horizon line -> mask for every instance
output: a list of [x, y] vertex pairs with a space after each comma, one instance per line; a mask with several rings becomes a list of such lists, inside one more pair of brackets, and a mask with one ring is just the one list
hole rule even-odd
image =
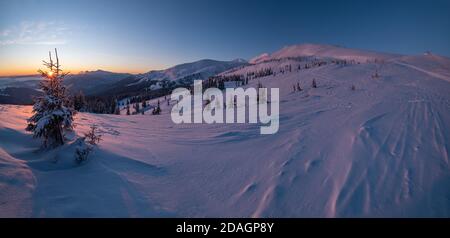
[[[192, 63], [204, 60], [225, 61], [232, 61], [240, 59], [244, 59], [248, 62], [253, 58], [259, 55], [267, 53], [271, 55], [279, 50], [276, 51], [269, 53], [267, 51], [259, 54], [255, 56], [250, 59], [246, 59], [241, 57], [237, 57], [231, 60], [212, 59], [212, 57], [202, 58], [197, 60], [179, 63], [168, 66], [158, 69], [153, 69], [138, 71], [122, 71], [110, 70], [102, 68], [93, 69], [77, 70], [73, 70], [78, 72], [76, 73], [71, 73], [71, 70], [66, 70], [71, 74], [76, 75], [88, 72], [104, 71], [105, 72], [120, 74], [127, 74], [136, 75], [148, 73], [154, 71], [159, 71], [166, 70], [179, 65], [185, 64]], [[369, 49], [354, 48], [350, 48], [344, 45], [335, 44], [331, 44], [315, 43], [303, 42], [305, 43], [285, 45], [278, 49], [281, 50], [284, 48], [292, 46], [305, 45], [311, 44], [314, 45], [332, 46], [340, 48], [350, 49], [357, 50], [368, 51], [376, 53], [392, 54], [396, 54], [400, 57], [405, 56], [419, 56], [427, 53], [438, 56], [443, 57], [450, 59], [450, 56], [440, 54], [429, 51], [422, 52], [421, 54], [410, 54], [394, 53]], [[36, 69], [36, 73], [22, 73], [0, 74], [0, 78], [15, 77], [29, 77], [40, 76]]]

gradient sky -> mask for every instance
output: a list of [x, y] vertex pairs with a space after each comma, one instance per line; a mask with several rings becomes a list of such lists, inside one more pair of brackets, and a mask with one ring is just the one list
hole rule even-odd
[[318, 1], [215, 0], [121, 0], [58, 1], [38, 0], [0, 0], [0, 75], [29, 74], [35, 73], [47, 55], [49, 50], [57, 46], [64, 66], [74, 73], [83, 70], [101, 69], [119, 72], [146, 72], [153, 69], [161, 69], [181, 63], [207, 58], [222, 60], [231, 60], [237, 58], [248, 59], [265, 52], [272, 52], [286, 45], [305, 43], [322, 43], [339, 45], [347, 47], [406, 54], [420, 54], [428, 50], [441, 55], [450, 56], [450, 1], [439, 0], [427, 1], [371, 1], [367, 0], [353, 1]]

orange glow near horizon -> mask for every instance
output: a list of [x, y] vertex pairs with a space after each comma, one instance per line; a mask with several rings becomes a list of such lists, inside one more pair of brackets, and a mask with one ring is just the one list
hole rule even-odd
[[[136, 63], [131, 63], [123, 57], [112, 55], [114, 56], [105, 56], [101, 54], [92, 56], [85, 56], [81, 57], [78, 52], [74, 52], [71, 50], [62, 50], [59, 52], [63, 71], [73, 74], [77, 74], [81, 72], [90, 71], [103, 70], [118, 73], [129, 73], [133, 74], [144, 73], [154, 70], [158, 70], [165, 69], [172, 66], [166, 63], [159, 62], [150, 58], [144, 58], [132, 59], [138, 62]], [[31, 55], [26, 54], [20, 55], [9, 53], [1, 56], [3, 57], [7, 57], [7, 60], [0, 60], [0, 77], [24, 76], [29, 75], [39, 75], [38, 70], [41, 69], [45, 70], [45, 66], [42, 64], [42, 60], [47, 60], [45, 56], [49, 51], [42, 50]]]
[[[86, 71], [90, 71], [103, 70], [118, 73], [129, 73], [134, 74], [145, 73], [154, 70], [150, 68], [146, 69], [129, 68], [121, 67], [109, 67], [87, 68], [89, 69], [83, 68], [77, 68], [72, 68], [63, 69], [64, 71], [65, 72], [69, 72], [72, 74], [76, 74], [81, 73]], [[38, 70], [39, 68], [43, 69], [44, 68], [42, 65], [41, 67], [37, 67], [32, 69], [26, 69], [17, 67], [1, 68], [0, 69], [0, 77], [10, 77], [19, 76], [34, 75], [38, 75]], [[164, 69], [166, 67], [161, 67], [161, 68], [158, 69]]]

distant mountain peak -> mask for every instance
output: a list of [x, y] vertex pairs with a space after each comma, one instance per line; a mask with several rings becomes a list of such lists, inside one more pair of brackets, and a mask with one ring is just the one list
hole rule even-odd
[[235, 58], [237, 59], [232, 60], [232, 62], [245, 63], [246, 63], [248, 62], [244, 59], [240, 58]]
[[227, 70], [247, 63], [248, 62], [242, 59], [237, 59], [230, 61], [221, 61], [209, 59], [203, 59], [196, 61], [177, 65], [164, 70], [153, 71], [147, 72], [145, 79], [159, 80], [163, 79], [176, 80], [190, 75], [202, 73], [202, 74], [210, 76]]

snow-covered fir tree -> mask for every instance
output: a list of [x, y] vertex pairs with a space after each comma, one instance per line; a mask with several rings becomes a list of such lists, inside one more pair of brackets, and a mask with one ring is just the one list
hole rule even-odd
[[49, 52], [49, 61], [44, 61], [44, 65], [48, 70], [39, 70], [38, 72], [42, 75], [43, 79], [40, 84], [43, 95], [35, 99], [35, 103], [33, 107], [33, 115], [28, 120], [28, 125], [27, 130], [34, 132], [34, 137], [43, 138], [43, 146], [58, 146], [64, 144], [64, 135], [65, 131], [73, 129], [73, 116], [75, 112], [71, 105], [70, 100], [62, 83], [63, 79], [69, 73], [64, 73], [61, 68], [56, 48], [55, 50], [56, 63], [52, 58], [51, 52]]
[[136, 102], [134, 107], [135, 109], [135, 114], [138, 114], [140, 111], [140, 106], [139, 102]]
[[153, 115], [159, 115], [161, 113], [160, 102], [158, 99], [157, 103], [157, 107], [154, 108], [152, 112]]
[[126, 109], [126, 115], [131, 115], [130, 110], [130, 106], [131, 105], [127, 104]]

